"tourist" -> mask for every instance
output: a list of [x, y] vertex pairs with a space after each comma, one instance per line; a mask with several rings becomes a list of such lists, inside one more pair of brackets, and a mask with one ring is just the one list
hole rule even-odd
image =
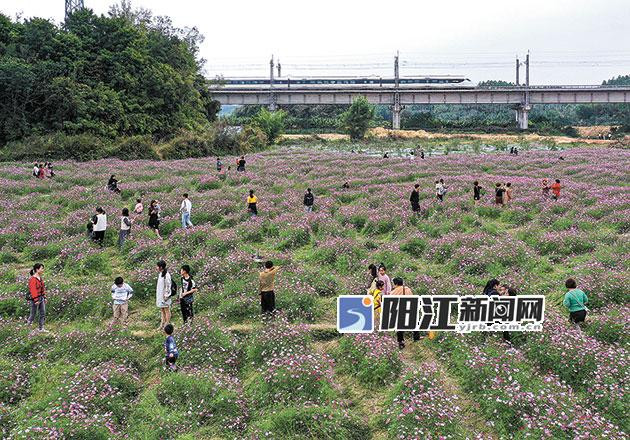
[[167, 336], [164, 344], [165, 350], [165, 365], [169, 370], [174, 372], [177, 371], [176, 363], [179, 354], [174, 337], [172, 335], [174, 331], [174, 326], [169, 323], [163, 327], [164, 332]]
[[368, 267], [368, 274], [369, 280], [368, 284], [369, 286], [367, 290], [370, 295], [370, 291], [376, 288], [376, 284], [378, 280], [378, 269], [376, 265], [372, 264], [371, 263]]
[[551, 185], [551, 189], [553, 193], [552, 199], [553, 198], [554, 200], [558, 200], [560, 196], [561, 187], [559, 178], [558, 180], [557, 178], [554, 183]]
[[218, 157], [217, 156], [216, 163], [216, 168], [218, 172], [221, 172], [222, 170], [223, 165], [221, 159]]
[[[404, 286], [402, 278], [396, 277], [393, 281], [395, 288], [391, 291], [391, 295], [413, 295], [411, 289], [405, 286]], [[405, 346], [404, 337], [405, 331], [397, 331], [396, 333], [399, 346], [402, 350]], [[413, 341], [420, 341], [420, 331], [413, 331]]]
[[517, 156], [518, 154], [518, 149], [516, 146], [514, 149], [514, 155]]
[[314, 200], [314, 196], [312, 193], [311, 188], [308, 188], [305, 194], [304, 195], [303, 201], [304, 207], [305, 212], [309, 213], [313, 211]]
[[26, 323], [30, 326], [35, 319], [35, 315], [39, 313], [39, 320], [38, 325], [39, 331], [45, 332], [44, 326], [45, 320], [46, 298], [46, 292], [43, 277], [44, 266], [40, 263], [36, 263], [30, 271], [30, 278], [28, 284], [29, 294], [28, 298], [30, 303], [30, 312]]
[[474, 181], [473, 186], [473, 197], [474, 203], [478, 203], [476, 202], [480, 201], [481, 193], [483, 189], [480, 185], [479, 187], [479, 183], [478, 181]]
[[383, 296], [384, 295], [388, 295], [391, 293], [392, 289], [392, 284], [390, 278], [386, 273], [386, 268], [384, 264], [381, 264], [378, 269], [378, 279], [384, 282]]
[[420, 158], [423, 159], [425, 158], [425, 154], [423, 150], [422, 150], [420, 154]]
[[498, 280], [496, 279], [490, 279], [486, 284], [483, 290], [483, 295], [492, 296], [499, 296], [498, 287], [500, 284]]
[[45, 178], [45, 172], [44, 165], [40, 163], [38, 166], [38, 178], [43, 179]]
[[94, 241], [98, 243], [101, 248], [104, 244], [105, 233], [107, 228], [107, 217], [105, 212], [100, 206], [96, 210], [96, 216], [92, 219], [93, 225], [93, 237]]
[[570, 278], [565, 282], [565, 286], [568, 290], [564, 296], [563, 305], [568, 309], [570, 322], [572, 322], [575, 328], [580, 328], [580, 323], [585, 321], [588, 309], [585, 304], [588, 303], [588, 298], [584, 292], [577, 288], [577, 284], [575, 280]]
[[33, 168], [32, 175], [37, 178], [38, 176], [39, 178], [39, 164], [37, 163], [35, 163]]
[[129, 211], [127, 207], [122, 210], [122, 214], [119, 234], [118, 245], [121, 249], [123, 246], [125, 241], [130, 234], [131, 226], [132, 222], [129, 216]]
[[167, 270], [167, 266], [165, 260], [159, 260], [156, 265], [157, 270], [159, 273], [156, 288], [156, 306], [160, 309], [161, 317], [160, 325], [158, 329], [162, 328], [170, 322], [171, 315], [170, 306], [171, 308], [172, 298], [171, 300], [173, 282], [170, 274]]
[[265, 264], [265, 269], [259, 273], [259, 287], [261, 302], [261, 309], [263, 314], [269, 313], [273, 313], [275, 309], [275, 294], [274, 290], [275, 278], [278, 268], [274, 266], [272, 261], [267, 261]]
[[443, 201], [443, 198], [447, 191], [447, 189], [445, 185], [444, 186], [444, 181], [443, 179], [439, 179], [439, 181], [435, 181], [435, 188], [437, 200], [441, 202]]
[[140, 215], [143, 213], [144, 209], [143, 203], [142, 202], [140, 198], [139, 197], [136, 201], [136, 204], [134, 208], [134, 213], [138, 215]]
[[257, 198], [254, 194], [254, 190], [250, 190], [249, 195], [247, 199], [248, 212], [249, 212], [251, 217], [255, 217], [258, 215], [257, 206]]
[[47, 167], [48, 175], [49, 178], [53, 178], [55, 175], [53, 168], [53, 164], [50, 162], [49, 162]]
[[384, 160], [385, 159], [389, 158], [388, 152], [385, 152], [383, 156]]
[[111, 175], [109, 179], [107, 184], [107, 188], [108, 190], [116, 193], [120, 193], [121, 192], [119, 188], [118, 187], [118, 181], [115, 177], [115, 175]]
[[349, 189], [350, 187], [350, 185], [348, 181], [347, 181], [342, 185], [342, 189]]
[[416, 212], [416, 213], [420, 211], [420, 207], [419, 200], [420, 200], [419, 193], [419, 189], [420, 185], [419, 184], [415, 184], [409, 199], [411, 204], [412, 212]]
[[237, 161], [237, 171], [244, 172], [245, 170], [246, 161], [243, 155], [242, 157], [238, 160]]
[[548, 198], [549, 196], [550, 189], [551, 189], [548, 182], [548, 179], [544, 178], [542, 181], [542, 191], [543, 197]]
[[192, 204], [188, 197], [188, 193], [184, 193], [182, 202], [180, 207], [181, 219], [182, 226], [185, 230], [188, 227], [192, 227], [193, 225], [190, 219]]
[[194, 294], [198, 292], [197, 286], [190, 274], [191, 269], [189, 265], [183, 265], [180, 271], [182, 286], [180, 296], [180, 305], [183, 321], [185, 323], [187, 323], [189, 319], [192, 321], [194, 314], [193, 310]]
[[512, 191], [511, 182], [507, 182], [505, 186], [505, 203], [509, 203], [512, 199]]
[[378, 330], [380, 327], [380, 318], [383, 290], [384, 282], [380, 280], [377, 280], [374, 289], [371, 289], [368, 293], [372, 296], [374, 307], [373, 312], [374, 328]]
[[495, 201], [496, 205], [502, 206], [503, 205], [505, 189], [501, 183], [496, 183], [495, 192]]
[[113, 317], [112, 326], [119, 324], [125, 327], [127, 326], [128, 314], [128, 301], [133, 295], [133, 289], [126, 283], [124, 281], [122, 277], [117, 277], [114, 281], [114, 283], [111, 288], [113, 303]]
[[[500, 285], [499, 288], [499, 292], [500, 296], [517, 296], [517, 294], [516, 290], [512, 288], [505, 285]], [[508, 331], [503, 331], [502, 333], [502, 337], [506, 342], [511, 343], [511, 333]]]
[[156, 200], [151, 200], [149, 207], [149, 217], [148, 226], [156, 232], [157, 236], [161, 239], [159, 231], [160, 217], [160, 206]]

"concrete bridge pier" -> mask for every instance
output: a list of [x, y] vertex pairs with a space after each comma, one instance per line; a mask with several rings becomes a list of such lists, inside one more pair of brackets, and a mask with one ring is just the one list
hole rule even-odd
[[516, 110], [516, 116], [518, 127], [519, 129], [523, 130], [527, 130], [528, 128], [528, 114], [531, 109], [531, 105], [520, 105]]
[[400, 104], [400, 97], [397, 92], [394, 97], [394, 103], [391, 107], [392, 111], [392, 128], [395, 130], [400, 130], [401, 126], [401, 112], [405, 107]]

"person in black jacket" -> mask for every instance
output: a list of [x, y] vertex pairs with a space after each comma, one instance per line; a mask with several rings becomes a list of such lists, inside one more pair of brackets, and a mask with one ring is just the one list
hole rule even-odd
[[314, 203], [314, 196], [312, 193], [311, 188], [308, 188], [304, 196], [303, 205], [304, 203], [304, 208], [306, 213], [312, 212]]
[[419, 184], [415, 184], [410, 196], [410, 200], [411, 206], [413, 212], [419, 212], [420, 208], [419, 201], [420, 200], [419, 195], [419, 189], [420, 185]]

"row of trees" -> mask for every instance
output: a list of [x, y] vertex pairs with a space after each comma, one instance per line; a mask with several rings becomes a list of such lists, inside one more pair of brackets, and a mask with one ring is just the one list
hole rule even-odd
[[120, 136], [149, 135], [160, 140], [184, 130], [200, 130], [216, 119], [219, 103], [212, 100], [201, 72], [203, 61], [198, 59], [198, 48], [202, 38], [196, 28], [177, 29], [167, 17], [154, 17], [148, 10], [132, 10], [128, 1], [111, 8], [108, 15], [98, 16], [88, 9], [74, 13], [62, 26], [41, 18], [14, 21], [0, 14], [0, 145], [32, 136], [61, 132], [71, 135], [88, 134], [108, 138]]

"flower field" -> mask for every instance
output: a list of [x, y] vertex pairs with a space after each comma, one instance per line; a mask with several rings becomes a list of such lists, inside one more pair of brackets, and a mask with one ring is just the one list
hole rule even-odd
[[[110, 160], [56, 163], [54, 179], [33, 179], [29, 164], [0, 163], [0, 438], [13, 439], [368, 439], [626, 439], [630, 433], [629, 348], [630, 302], [630, 151], [602, 148], [575, 148], [564, 151], [526, 151], [516, 157], [505, 154], [452, 154], [418, 159], [373, 157], [351, 153], [284, 147], [247, 157], [247, 172], [235, 172], [234, 158], [222, 158], [233, 167], [224, 180], [216, 174], [214, 158], [159, 162]], [[494, 277], [523, 294], [544, 294], [547, 298], [546, 322], [542, 333], [514, 336], [510, 345], [498, 335], [439, 335], [399, 349], [393, 334], [338, 335], [335, 328], [337, 294], [363, 294], [368, 286], [367, 265], [384, 263], [391, 278], [399, 275], [416, 294], [480, 294], [487, 280]], [[195, 321], [184, 327], [177, 303], [173, 307], [174, 336], [180, 353], [177, 373], [162, 368], [164, 335], [157, 329], [160, 314], [155, 305], [156, 261], [164, 258], [173, 274], [187, 263], [200, 290], [195, 296]], [[26, 324], [28, 271], [35, 262], [43, 262], [48, 299], [45, 334]], [[121, 209], [133, 207], [139, 197], [147, 207], [152, 198], [161, 202], [161, 241], [147, 225], [148, 214], [134, 215], [131, 235], [121, 250], [117, 245]], [[257, 264], [255, 254], [280, 266], [275, 287], [278, 316], [272, 320], [261, 319]], [[570, 326], [562, 302], [567, 277], [573, 277], [589, 297], [589, 314], [582, 332]], [[112, 327], [111, 284], [118, 275], [133, 287], [128, 328]], [[103, 250], [86, 237], [86, 225], [98, 205], [109, 215]], [[494, 183], [511, 181], [514, 199], [504, 208], [494, 205]], [[183, 192], [191, 196], [193, 229], [182, 230], [179, 213]], [[561, 179], [562, 196], [556, 201], [542, 197], [541, 179]], [[408, 198], [415, 182], [420, 184], [420, 213], [412, 214]], [[245, 200], [251, 188], [258, 198], [258, 217], [250, 218]], [[306, 188], [314, 189], [314, 212], [305, 214], [301, 199]], [[443, 177], [448, 190], [442, 203], [435, 201], [434, 181]], [[487, 192], [478, 204], [473, 204], [472, 185], [476, 179]], [[120, 195], [104, 190], [111, 173], [119, 178]]]

